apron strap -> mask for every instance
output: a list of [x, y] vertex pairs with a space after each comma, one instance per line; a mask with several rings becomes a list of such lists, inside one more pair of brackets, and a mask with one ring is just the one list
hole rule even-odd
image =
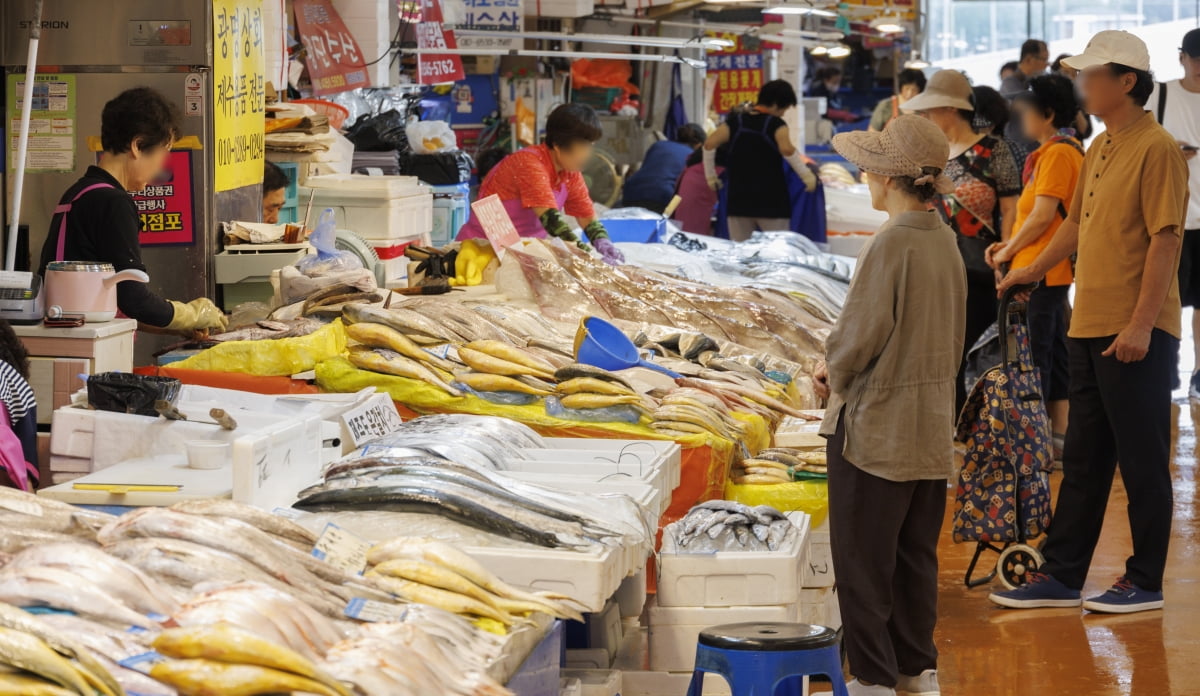
[[99, 183], [85, 187], [76, 194], [69, 203], [58, 205], [54, 210], [54, 215], [61, 215], [60, 221], [58, 238], [56, 248], [56, 261], [65, 261], [65, 245], [67, 230], [67, 214], [71, 211], [73, 204], [79, 200], [85, 195], [93, 190], [104, 189], [111, 189], [115, 188], [111, 184], [103, 183]]

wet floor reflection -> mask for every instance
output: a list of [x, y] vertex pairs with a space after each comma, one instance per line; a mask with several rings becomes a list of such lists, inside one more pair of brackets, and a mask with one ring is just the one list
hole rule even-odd
[[[1200, 416], [1200, 408], [1180, 399], [1174, 468], [1175, 491], [1173, 539], [1165, 587], [1167, 611], [1128, 616], [1100, 616], [1064, 609], [1017, 612], [995, 608], [986, 600], [987, 588], [967, 590], [961, 580], [974, 544], [952, 544], [947, 523], [941, 551], [941, 616], [938, 633], [943, 691], [947, 694], [985, 694], [989, 696], [1026, 696], [1033, 694], [1077, 696], [1200, 696], [1200, 555], [1197, 551], [1198, 528], [1196, 490], [1197, 442], [1194, 424]], [[1102, 592], [1122, 572], [1131, 544], [1125, 509], [1127, 500], [1118, 476], [1109, 504], [1105, 527], [1084, 595]]]

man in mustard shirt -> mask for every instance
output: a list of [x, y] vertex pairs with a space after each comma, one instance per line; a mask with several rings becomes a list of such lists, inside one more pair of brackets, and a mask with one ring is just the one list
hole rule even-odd
[[[1008, 273], [999, 290], [1040, 280], [1048, 270], [1077, 250], [1076, 301], [1069, 331], [1070, 375], [1070, 418], [1064, 450], [1064, 475], [1054, 519], [1044, 548], [1045, 564], [1020, 589], [990, 595], [992, 602], [1010, 608], [1075, 607], [1103, 613], [1134, 613], [1163, 607], [1162, 583], [1171, 528], [1172, 494], [1170, 471], [1170, 395], [1181, 330], [1181, 308], [1177, 274], [1183, 225], [1188, 201], [1188, 169], [1177, 142], [1144, 107], [1154, 87], [1147, 48], [1141, 40], [1125, 31], [1100, 31], [1082, 54], [1063, 61], [1078, 71], [1086, 110], [1105, 121], [1106, 129], [1087, 152], [1069, 216], [1048, 246], [1030, 266]], [[1128, 494], [1133, 550], [1124, 573], [1108, 591], [1084, 601], [1080, 596], [1102, 527], [1117, 462]]]

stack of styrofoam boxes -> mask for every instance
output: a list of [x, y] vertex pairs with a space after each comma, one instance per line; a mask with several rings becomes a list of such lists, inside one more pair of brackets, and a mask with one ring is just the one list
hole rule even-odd
[[649, 665], [652, 672], [689, 673], [693, 670], [697, 638], [703, 629], [716, 625], [746, 622], [796, 622], [800, 620], [800, 579], [807, 562], [809, 519], [805, 513], [795, 512], [788, 515], [797, 529], [785, 546], [773, 552], [734, 551], [690, 554], [678, 552], [669, 533], [664, 533], [662, 550], [659, 556], [657, 601], [649, 607]]
[[841, 617], [837, 598], [829, 532], [829, 521], [827, 516], [811, 533], [807, 560], [801, 578], [800, 605], [800, 620], [805, 623], [827, 626], [835, 629], [841, 627]]
[[570, 669], [581, 670], [607, 670], [611, 667], [620, 647], [623, 636], [620, 607], [615, 599], [610, 599], [601, 612], [585, 614], [583, 623], [575, 622], [569, 623], [567, 629], [567, 649], [565, 655], [565, 666]]
[[381, 56], [385, 55], [390, 49], [392, 38], [395, 32], [393, 22], [398, 20], [395, 3], [383, 2], [376, 0], [333, 0], [333, 5], [358, 45], [363, 63], [377, 62], [365, 68], [372, 87], [388, 87], [395, 83], [388, 76], [392, 60], [376, 60]]
[[[406, 286], [408, 274], [408, 261], [403, 252], [411, 244], [430, 246], [433, 223], [433, 198], [431, 189], [414, 177], [401, 176], [330, 175], [307, 178], [306, 184], [314, 193], [313, 202], [314, 216], [328, 207], [334, 210], [338, 228], [350, 230], [368, 242], [376, 251], [385, 270], [385, 284], [390, 287]], [[299, 197], [306, 198], [309, 191], [302, 190]]]
[[567, 669], [563, 671], [564, 679], [564, 687], [561, 693], [564, 696], [571, 694], [581, 696], [621, 696], [622, 690], [622, 673], [614, 670], [579, 670]]

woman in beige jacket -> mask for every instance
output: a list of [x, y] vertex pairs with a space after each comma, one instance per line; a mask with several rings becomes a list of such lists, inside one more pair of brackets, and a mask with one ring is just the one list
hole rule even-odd
[[949, 183], [941, 173], [948, 157], [948, 143], [940, 131], [924, 118], [904, 115], [894, 120], [881, 132], [848, 132], [833, 139], [836, 150], [866, 173], [874, 207], [890, 215], [860, 256], [845, 307], [827, 342], [827, 359], [815, 375], [829, 402], [822, 431], [828, 438], [831, 538], [850, 673], [850, 693], [856, 696], [939, 695], [933, 634], [937, 615], [937, 548], [952, 467], [955, 380], [961, 356], [966, 307], [966, 277], [953, 232], [929, 207], [936, 194]]

